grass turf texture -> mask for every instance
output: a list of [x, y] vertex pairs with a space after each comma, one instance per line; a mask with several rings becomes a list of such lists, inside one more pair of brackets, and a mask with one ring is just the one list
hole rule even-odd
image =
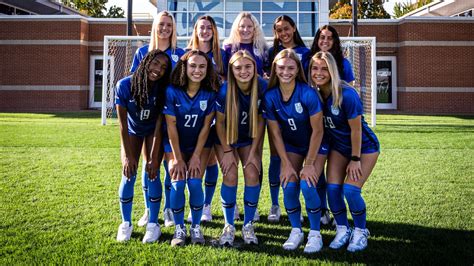
[[[173, 228], [164, 228], [159, 243], [145, 245], [141, 243], [145, 230], [135, 225], [144, 211], [140, 180], [136, 182], [133, 215], [134, 231], [130, 242], [123, 244], [115, 242], [116, 230], [121, 221], [117, 193], [120, 180], [119, 133], [117, 123], [101, 127], [98, 112], [31, 114], [0, 113], [0, 257], [0, 264], [20, 263], [55, 264], [111, 263], [115, 264], [188, 263], [264, 264], [283, 263], [306, 263], [461, 264], [474, 264], [473, 245], [474, 221], [472, 209], [474, 196], [473, 172], [474, 144], [474, 117], [449, 117], [378, 115], [376, 131], [382, 146], [382, 152], [376, 168], [363, 189], [363, 195], [367, 203], [368, 227], [371, 233], [368, 249], [354, 255], [343, 250], [333, 251], [327, 247], [336, 232], [328, 229], [322, 230], [324, 248], [319, 254], [305, 255], [302, 247], [293, 252], [284, 251], [282, 247], [291, 229], [285, 213], [281, 225], [270, 224], [265, 220], [271, 204], [266, 173], [269, 161], [268, 147], [264, 152], [264, 182], [258, 209], [263, 219], [255, 225], [260, 244], [256, 246], [244, 246], [241, 237], [242, 222], [237, 222], [236, 248], [221, 248], [214, 246], [223, 228], [219, 184], [212, 205], [214, 221], [202, 225], [207, 243], [204, 247], [188, 245], [183, 248], [170, 248]], [[238, 201], [242, 212], [243, 183], [240, 179]], [[307, 218], [304, 224], [306, 237], [308, 233]], [[159, 219], [162, 225], [162, 211]]]

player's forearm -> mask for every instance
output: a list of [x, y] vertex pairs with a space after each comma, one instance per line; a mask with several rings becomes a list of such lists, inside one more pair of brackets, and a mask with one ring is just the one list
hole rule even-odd
[[121, 144], [122, 146], [126, 156], [129, 157], [131, 156], [131, 148], [128, 131], [127, 116], [127, 110], [123, 107], [119, 105], [116, 105], [118, 119], [119, 121], [119, 125]]
[[225, 123], [225, 115], [221, 113], [217, 113], [216, 120], [216, 132], [220, 142], [220, 144], [224, 151], [228, 151], [232, 149], [232, 147], [231, 146], [227, 144], [226, 132]]
[[197, 143], [193, 154], [196, 155], [200, 156], [206, 142], [208, 138], [210, 130], [211, 122], [214, 116], [213, 112], [212, 114], [207, 115], [205, 122], [199, 134]]
[[157, 120], [154, 133], [153, 141], [151, 150], [151, 154], [150, 156], [152, 160], [158, 160], [158, 156], [159, 154], [160, 148], [162, 141], [162, 122], [163, 116], [161, 115], [159, 115], [157, 119]]
[[257, 130], [257, 134], [253, 140], [252, 141], [251, 149], [250, 150], [250, 154], [256, 153], [258, 151], [262, 150], [263, 140], [262, 142], [265, 125], [264, 120], [260, 114], [258, 117], [258, 121], [257, 125], [258, 129]]
[[351, 129], [351, 136], [350, 134], [351, 142], [352, 153], [351, 155], [360, 157], [361, 153], [361, 141], [362, 137], [361, 122], [361, 116], [357, 116], [356, 118], [349, 120], [349, 125]]
[[322, 115], [323, 114], [319, 113], [310, 118], [310, 120], [312, 128], [312, 133], [310, 137], [309, 149], [307, 155], [305, 159], [305, 164], [312, 164], [316, 161], [316, 157], [318, 153], [324, 132], [322, 121]]

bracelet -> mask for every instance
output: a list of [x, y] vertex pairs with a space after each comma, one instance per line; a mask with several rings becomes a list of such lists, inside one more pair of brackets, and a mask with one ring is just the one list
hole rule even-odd
[[358, 156], [352, 155], [351, 157], [351, 161], [360, 161], [360, 157]]
[[224, 151], [224, 153], [228, 153], [233, 151], [233, 149], [231, 149], [227, 151]]

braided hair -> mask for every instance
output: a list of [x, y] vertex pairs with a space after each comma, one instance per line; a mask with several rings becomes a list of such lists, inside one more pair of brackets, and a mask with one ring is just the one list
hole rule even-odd
[[[171, 61], [166, 53], [157, 49], [147, 53], [147, 54], [140, 63], [137, 69], [132, 76], [131, 89], [131, 93], [133, 98], [138, 106], [142, 109], [144, 105], [148, 102], [149, 93], [152, 91], [154, 86], [160, 86], [161, 88], [158, 93], [157, 106], [158, 110], [162, 109], [164, 105], [165, 94], [166, 88], [169, 84], [171, 69]], [[149, 66], [157, 57], [166, 58], [166, 69], [164, 75], [158, 80], [152, 83], [149, 81], [148, 76], [149, 71], [148, 70]]]

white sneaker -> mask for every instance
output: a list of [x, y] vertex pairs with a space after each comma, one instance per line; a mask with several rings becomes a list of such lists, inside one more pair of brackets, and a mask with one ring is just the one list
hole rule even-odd
[[253, 223], [249, 222], [242, 228], [242, 236], [245, 244], [253, 244], [258, 245], [258, 240], [256, 236], [255, 235]]
[[164, 216], [164, 226], [166, 227], [170, 227], [175, 225], [174, 220], [174, 218], [172, 210], [169, 208], [167, 208], [163, 210]]
[[159, 224], [155, 223], [148, 223], [146, 227], [146, 232], [143, 238], [143, 243], [152, 243], [157, 241], [161, 235], [161, 230]]
[[313, 253], [318, 252], [322, 249], [323, 245], [322, 237], [320, 233], [320, 231], [312, 230], [310, 230], [307, 243], [304, 249], [304, 252], [307, 253]]
[[235, 228], [233, 225], [227, 224], [226, 224], [221, 235], [219, 240], [219, 244], [222, 246], [233, 246], [233, 244], [235, 236]]
[[368, 229], [361, 229], [356, 227], [352, 233], [349, 244], [347, 248], [348, 251], [351, 252], [361, 251], [365, 249], [367, 247], [368, 243], [368, 238], [370, 234]]
[[211, 206], [210, 204], [205, 204], [203, 208], [203, 212], [202, 214], [201, 221], [205, 222], [212, 221]]
[[176, 224], [174, 233], [173, 238], [171, 241], [171, 245], [172, 247], [177, 246], [183, 246], [185, 245], [186, 235], [186, 228], [185, 226], [177, 225]]
[[272, 205], [268, 217], [267, 217], [269, 222], [279, 222], [281, 214], [281, 210], [279, 205]]
[[287, 241], [283, 244], [283, 248], [286, 250], [293, 250], [297, 249], [302, 242], [304, 237], [304, 234], [301, 229], [297, 228], [292, 228], [291, 232]]
[[187, 219], [188, 224], [189, 223], [192, 223], [192, 213], [190, 209]]
[[190, 229], [191, 243], [194, 244], [199, 244], [204, 245], [205, 243], [205, 241], [204, 236], [200, 227], [201, 226], [197, 224], [193, 226]]
[[253, 220], [253, 222], [259, 222], [260, 220], [260, 216], [258, 210], [259, 209], [256, 209]]
[[300, 216], [300, 222], [302, 222], [303, 224], [304, 220], [303, 214], [301, 211]]
[[139, 227], [143, 227], [147, 225], [149, 217], [149, 209], [147, 208], [144, 213], [142, 217], [139, 219], [138, 224]]
[[351, 236], [351, 229], [343, 225], [337, 225], [336, 228], [336, 235], [332, 242], [330, 243], [329, 247], [332, 249], [338, 249], [344, 246], [348, 243]]
[[328, 225], [331, 223], [331, 218], [329, 213], [330, 212], [326, 210], [322, 213], [320, 221], [321, 225], [327, 226]]
[[131, 224], [128, 222], [123, 222], [119, 225], [116, 239], [120, 242], [124, 242], [130, 240], [131, 234], [133, 229], [133, 225], [129, 225]]
[[238, 206], [236, 203], [234, 210], [234, 220], [240, 220], [240, 216]]

